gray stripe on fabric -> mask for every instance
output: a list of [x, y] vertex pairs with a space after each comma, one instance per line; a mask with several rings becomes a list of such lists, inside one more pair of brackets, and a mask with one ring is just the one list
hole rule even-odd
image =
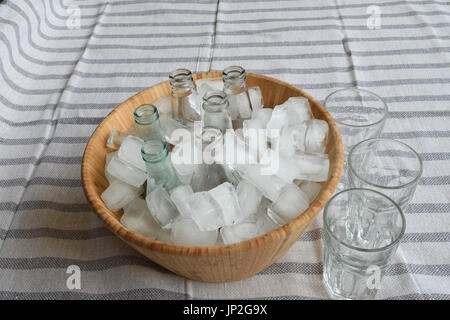
[[158, 288], [138, 288], [124, 291], [105, 293], [88, 293], [73, 291], [60, 291], [38, 292], [22, 292], [0, 291], [0, 299], [15, 300], [19, 299], [20, 300], [68, 300], [72, 299], [79, 300], [135, 300], [139, 299], [164, 300], [175, 300], [194, 299], [187, 294], [180, 293]]
[[18, 187], [22, 187], [26, 188], [32, 185], [57, 186], [66, 187], [76, 187], [78, 188], [82, 186], [81, 179], [65, 179], [61, 178], [41, 177], [33, 177], [32, 179], [28, 180], [24, 178], [19, 178], [3, 180], [0, 180], [0, 188]]
[[17, 229], [10, 229], [8, 230], [0, 229], [0, 239], [5, 239], [6, 237], [9, 239], [24, 239], [47, 238], [57, 239], [72, 240], [88, 240], [100, 238], [105, 237], [110, 237], [115, 235], [105, 227], [101, 227], [85, 230], [70, 230], [50, 228]]
[[5, 118], [0, 115], [0, 121], [10, 126], [17, 127], [23, 127], [41, 125], [51, 125], [51, 126], [64, 124], [69, 125], [97, 125], [105, 118], [97, 117], [75, 117], [69, 118], [47, 119], [43, 119], [21, 122], [11, 121]]
[[[414, 274], [437, 276], [445, 277], [450, 275], [450, 264], [434, 265], [404, 264], [399, 263], [389, 265], [386, 270], [385, 276], [396, 276], [409, 273]], [[322, 274], [323, 266], [321, 262], [315, 263], [279, 262], [280, 263], [275, 263], [260, 273], [262, 275], [268, 275], [290, 273], [294, 273], [310, 275], [318, 275]]]
[[[401, 241], [403, 243], [417, 243], [450, 242], [450, 232], [430, 232], [428, 233], [405, 233]], [[304, 232], [300, 237], [298, 241], [305, 241], [309, 242], [316, 241], [322, 239], [323, 229], [319, 228]]]
[[450, 213], [450, 203], [410, 203], [407, 208], [406, 211], [407, 215], [409, 213], [413, 214], [416, 213]]
[[82, 271], [97, 271], [108, 270], [119, 267], [132, 265], [137, 266], [149, 267], [166, 274], [171, 274], [171, 272], [165, 269], [143, 256], [122, 255], [93, 260], [84, 260], [53, 257], [20, 258], [14, 258], [0, 257], [0, 269], [21, 270], [30, 270], [56, 268], [67, 268], [67, 266], [75, 264], [79, 266]]
[[38, 137], [36, 138], [16, 138], [12, 139], [0, 138], [0, 145], [23, 145], [42, 144], [47, 145], [52, 143], [75, 144], [80, 144], [87, 143], [90, 137], [54, 137], [50, 138]]
[[384, 138], [401, 139], [409, 139], [422, 137], [425, 138], [435, 138], [439, 137], [444, 138], [450, 137], [450, 130], [448, 131], [420, 131], [398, 132], [386, 132], [382, 134], [383, 139]]
[[63, 203], [51, 201], [43, 200], [25, 200], [27, 201], [22, 201], [18, 204], [14, 202], [0, 202], [0, 211], [20, 211], [43, 210], [54, 210], [62, 212], [91, 212], [92, 210], [89, 204], [85, 203]]
[[75, 164], [76, 165], [80, 165], [83, 158], [78, 156], [72, 157], [48, 156], [44, 156], [40, 158], [33, 157], [15, 158], [4, 158], [0, 159], [0, 166], [16, 165], [20, 165], [29, 164], [38, 165], [42, 163], [64, 164], [71, 165]]

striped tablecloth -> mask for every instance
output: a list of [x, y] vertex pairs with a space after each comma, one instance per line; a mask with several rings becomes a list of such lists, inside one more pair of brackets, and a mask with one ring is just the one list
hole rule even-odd
[[[407, 228], [405, 236], [383, 282], [378, 298], [397, 299], [450, 299], [450, 2], [442, 0], [379, 0], [372, 9], [362, 0], [293, 1], [247, 0], [164, 0], [86, 0], [7, 0], [0, 5], [0, 298], [137, 298], [160, 299], [209, 298], [328, 299], [322, 282], [321, 215], [278, 262], [252, 278], [232, 283], [206, 284], [187, 280], [163, 270], [127, 246], [106, 229], [92, 212], [84, 196], [80, 179], [80, 166], [82, 154], [89, 137], [99, 122], [121, 102], [142, 89], [167, 79], [168, 71], [183, 66], [195, 72], [218, 70], [232, 64], [242, 65], [249, 71], [277, 77], [304, 89], [321, 101], [334, 89], [358, 85], [378, 93], [389, 104], [390, 114], [383, 136], [406, 142], [419, 152], [424, 161], [424, 173], [413, 200], [406, 212]], [[70, 264], [81, 268], [81, 289], [70, 290], [66, 284]]]

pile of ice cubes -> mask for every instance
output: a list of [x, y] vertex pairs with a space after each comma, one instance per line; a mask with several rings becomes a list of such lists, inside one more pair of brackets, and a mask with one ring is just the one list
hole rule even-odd
[[[324, 121], [313, 118], [308, 100], [302, 97], [292, 97], [274, 109], [264, 108], [259, 87], [252, 92], [254, 106], [249, 118], [243, 122], [243, 129], [224, 133], [222, 159], [215, 159], [226, 177], [207, 190], [203, 190], [191, 180], [202, 168], [202, 164], [186, 163], [179, 164], [172, 162], [181, 184], [169, 192], [160, 186], [145, 196], [146, 167], [140, 152], [143, 140], [133, 135], [125, 136], [118, 151], [107, 153], [105, 175], [110, 184], [100, 197], [111, 211], [124, 210], [121, 222], [125, 227], [144, 236], [161, 241], [186, 246], [211, 246], [241, 242], [267, 233], [287, 223], [304, 212], [320, 192], [321, 183], [328, 179], [329, 160], [325, 150], [328, 133], [328, 124]], [[221, 87], [221, 80], [202, 79], [197, 85], [199, 93]], [[170, 108], [170, 100], [163, 98], [155, 103], [160, 113], [168, 115]], [[173, 147], [172, 154], [185, 146], [183, 141]], [[251, 136], [254, 128], [260, 133], [256, 139]], [[232, 151], [235, 156], [232, 160], [227, 158]], [[247, 161], [236, 161], [236, 157]], [[185, 144], [191, 149], [193, 144]], [[237, 110], [243, 113], [247, 110]]]

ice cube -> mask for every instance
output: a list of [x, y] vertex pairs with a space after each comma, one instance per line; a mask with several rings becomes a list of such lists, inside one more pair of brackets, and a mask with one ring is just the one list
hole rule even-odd
[[106, 155], [105, 164], [105, 176], [109, 183], [111, 184], [117, 178], [115, 178], [110, 174], [106, 171], [106, 169], [111, 161], [113, 157], [117, 155], [117, 151], [113, 152], [111, 152]]
[[266, 126], [267, 130], [267, 136], [272, 139], [280, 135], [280, 133], [283, 127], [288, 125], [289, 123], [289, 116], [290, 118], [288, 106], [286, 104], [282, 104], [275, 107], [272, 112], [272, 115]]
[[267, 138], [265, 127], [262, 120], [258, 119], [249, 119], [243, 121], [243, 134], [246, 142], [252, 150], [257, 150], [258, 158], [260, 158], [266, 151], [268, 147], [268, 143]]
[[250, 118], [252, 110], [250, 106], [249, 96], [244, 92], [241, 93], [228, 95], [229, 109], [232, 120], [236, 120], [237, 118], [246, 119]]
[[235, 225], [222, 227], [220, 230], [220, 233], [223, 240], [224, 244], [229, 244], [241, 242], [246, 240], [251, 239], [257, 236], [257, 228], [256, 223], [244, 222]]
[[196, 168], [192, 177], [191, 182], [192, 189], [196, 192], [207, 191], [219, 185], [227, 180], [226, 174], [223, 166], [219, 164], [199, 164]]
[[204, 191], [195, 193], [188, 198], [186, 202], [189, 209], [191, 218], [193, 219], [200, 229], [202, 231], [209, 231], [217, 229], [224, 225], [224, 220], [222, 211], [219, 204], [217, 202], [208, 192]]
[[118, 158], [124, 162], [141, 170], [145, 172], [146, 170], [145, 163], [142, 157], [141, 152], [142, 145], [144, 141], [138, 137], [132, 136], [131, 135], [126, 137], [123, 141], [117, 154]]
[[171, 200], [169, 195], [165, 189], [159, 186], [147, 195], [146, 199], [147, 205], [151, 213], [159, 225], [163, 228], [170, 228], [171, 224], [175, 218], [179, 215], [175, 205]]
[[319, 182], [325, 181], [328, 179], [329, 161], [327, 154], [305, 154], [297, 153], [288, 155], [269, 148], [260, 161], [269, 168], [271, 173], [276, 175], [287, 183], [291, 183], [295, 179], [305, 180]]
[[135, 187], [139, 187], [143, 185], [147, 178], [146, 172], [141, 170], [122, 161], [116, 156], [113, 156], [106, 169], [106, 172], [112, 176], [118, 179]]
[[178, 220], [173, 223], [172, 228], [171, 239], [173, 243], [177, 245], [190, 246], [212, 246], [216, 245], [218, 236], [218, 230], [204, 231], [200, 230], [197, 224], [191, 219], [187, 218], [183, 218]]
[[309, 102], [310, 101], [306, 98], [302, 97], [290, 97], [287, 101], [286, 103], [288, 106], [289, 111], [291, 115], [290, 121], [290, 125], [298, 122], [303, 122], [312, 119], [312, 114]]
[[195, 82], [198, 92], [199, 90], [198, 88], [202, 86], [203, 84], [207, 84], [209, 86], [213, 88], [213, 90], [217, 90], [222, 91], [223, 89], [223, 83], [222, 79], [208, 78], [202, 78], [204, 79], [199, 79], [195, 80]]
[[316, 198], [319, 193], [321, 189], [321, 185], [319, 183], [310, 181], [303, 181], [299, 186], [299, 187], [308, 197], [310, 203]]
[[195, 170], [198, 165], [194, 163], [193, 154], [190, 152], [193, 152], [193, 147], [189, 144], [185, 143], [181, 143], [176, 145], [170, 154], [173, 167], [176, 173], [180, 180], [184, 184], [190, 184], [193, 174]]
[[175, 205], [178, 210], [178, 211], [182, 217], [189, 217], [190, 213], [189, 209], [186, 204], [187, 199], [194, 193], [190, 185], [180, 185], [171, 191], [170, 196], [170, 197], [172, 201]]
[[252, 111], [252, 119], [256, 119], [260, 120], [263, 128], [266, 128], [269, 121], [271, 119], [273, 110], [270, 108], [264, 108], [260, 109], [257, 109]]
[[119, 149], [124, 139], [130, 135], [131, 135], [137, 136], [137, 131], [135, 126], [132, 126], [131, 128], [126, 131], [121, 131], [113, 129], [112, 129], [109, 137], [108, 137], [106, 145], [108, 148], [116, 150]]
[[172, 243], [171, 236], [172, 229], [160, 229], [160, 231], [157, 236], [156, 240], [167, 243]]
[[256, 216], [257, 236], [259, 236], [270, 232], [282, 226], [271, 219], [267, 213], [271, 204], [270, 200], [266, 198], [263, 198], [258, 207], [258, 212]]
[[248, 90], [249, 95], [252, 106], [252, 110], [255, 110], [262, 109], [264, 105], [263, 100], [262, 94], [260, 88], [257, 86], [253, 87], [250, 87]]
[[142, 188], [133, 187], [119, 180], [114, 180], [108, 187], [101, 195], [101, 197], [108, 209], [112, 211], [116, 211], [124, 207], [130, 202], [138, 197], [142, 192]]
[[237, 193], [241, 210], [241, 214], [242, 218], [240, 220], [246, 219], [257, 213], [258, 207], [261, 201], [262, 197], [262, 192], [251, 183], [245, 180], [241, 180], [236, 189], [236, 193]]
[[298, 123], [300, 124], [291, 125], [284, 127], [281, 132], [278, 142], [279, 150], [287, 155], [291, 155], [297, 152], [305, 152], [305, 140], [307, 127], [305, 123]]
[[124, 207], [124, 213], [121, 218], [121, 223], [127, 228], [144, 236], [148, 237], [152, 239], [156, 239], [161, 229], [157, 222], [156, 222], [148, 209], [146, 201], [140, 198], [136, 198], [129, 203]]
[[295, 163], [299, 169], [295, 177], [296, 179], [318, 182], [322, 182], [328, 180], [329, 166], [329, 160], [327, 154], [298, 154], [298, 153], [291, 157], [291, 162]]
[[214, 188], [208, 191], [208, 192], [212, 197], [219, 205], [221, 209], [225, 226], [233, 225], [239, 221], [242, 221], [241, 209], [239, 204], [239, 200], [234, 187], [231, 183], [225, 182]]
[[308, 122], [308, 129], [306, 133], [305, 143], [306, 151], [309, 152], [320, 153], [324, 153], [326, 148], [326, 144], [328, 133], [328, 129], [329, 129], [327, 121], [317, 119], [313, 119]]
[[239, 171], [240, 173], [244, 173], [250, 165], [257, 164], [258, 162], [258, 150], [253, 146], [246, 143], [242, 137], [235, 132], [231, 131], [227, 131], [224, 136], [224, 151], [225, 159], [223, 159], [223, 163], [224, 163]]
[[297, 185], [293, 184], [287, 184], [282, 190], [279, 197], [271, 206], [268, 211], [269, 216], [276, 222], [283, 225], [287, 223], [291, 220], [295, 218], [305, 211], [309, 206], [309, 201], [308, 197]]
[[171, 96], [168, 96], [160, 98], [158, 100], [153, 103], [156, 107], [158, 111], [159, 115], [164, 114], [171, 114], [172, 112], [172, 105]]
[[266, 197], [272, 201], [275, 201], [278, 197], [281, 191], [282, 187], [288, 184], [283, 180], [275, 175], [271, 174], [264, 174], [262, 167], [258, 165], [254, 165], [249, 167], [245, 173], [244, 178], [257, 187], [264, 195]]

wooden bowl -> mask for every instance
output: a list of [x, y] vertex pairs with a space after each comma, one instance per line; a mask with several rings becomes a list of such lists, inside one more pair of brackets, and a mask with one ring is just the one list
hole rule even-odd
[[[101, 122], [89, 140], [84, 153], [81, 170], [84, 192], [94, 211], [110, 230], [122, 240], [156, 263], [177, 274], [190, 279], [207, 282], [224, 282], [237, 280], [249, 277], [267, 268], [277, 260], [299, 237], [324, 206], [332, 195], [340, 177], [343, 163], [343, 147], [341, 137], [337, 126], [330, 115], [322, 105], [305, 92], [285, 82], [266, 76], [248, 73], [247, 78], [248, 87], [259, 86], [262, 92], [265, 107], [272, 108], [293, 96], [303, 96], [309, 99], [314, 117], [328, 122], [330, 130], [328, 140], [327, 151], [330, 161], [329, 179], [324, 183], [318, 196], [307, 210], [289, 223], [265, 235], [236, 244], [207, 247], [196, 247], [182, 246], [160, 242], [137, 234], [123, 226], [119, 221], [123, 211], [111, 212], [99, 197], [108, 185], [104, 173], [106, 152], [107, 154], [106, 141], [112, 129], [126, 130], [134, 124], [133, 111], [139, 104], [152, 103], [161, 97], [170, 95], [170, 86], [168, 81], [158, 84], [140, 92], [118, 106]], [[211, 72], [194, 75], [194, 79], [207, 78], [221, 78], [221, 72]]]

